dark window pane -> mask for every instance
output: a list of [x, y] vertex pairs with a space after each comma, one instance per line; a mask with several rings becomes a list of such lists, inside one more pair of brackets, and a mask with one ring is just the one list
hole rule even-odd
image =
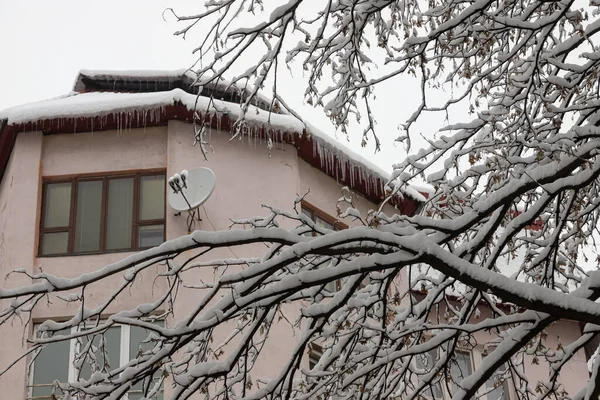
[[43, 235], [42, 252], [41, 250], [42, 255], [62, 254], [67, 253], [68, 247], [68, 232], [60, 232], [56, 233], [47, 233]]
[[[313, 218], [312, 213], [309, 209], [302, 207], [301, 210], [302, 213], [311, 219]], [[314, 235], [314, 232], [310, 231], [307, 232], [303, 235], [305, 236], [309, 236], [309, 237]]]
[[[487, 400], [502, 400], [509, 399], [509, 386], [507, 366], [503, 365], [495, 372], [491, 378], [486, 381]], [[488, 355], [484, 355], [485, 358]]]
[[[81, 358], [85, 356], [85, 361], [83, 362], [79, 376], [80, 379], [88, 380], [91, 376], [92, 371], [97, 372], [107, 372], [119, 367], [120, 365], [120, 327], [113, 327], [108, 329], [104, 335], [104, 345], [100, 346], [101, 342], [101, 333], [92, 337], [82, 337], [80, 351]], [[92, 340], [92, 345], [96, 351], [89, 352], [95, 356], [92, 358], [89, 353], [82, 354], [89, 340]]]
[[70, 182], [64, 183], [46, 184], [45, 208], [44, 217], [44, 228], [61, 227], [65, 227], [69, 225], [70, 212], [71, 190], [72, 185]]
[[[55, 379], [65, 384], [68, 380], [70, 346], [69, 340], [60, 342], [49, 344], [41, 351], [34, 361], [33, 376], [33, 381], [32, 396], [37, 397], [46, 396], [50, 397], [52, 390], [52, 384]], [[69, 331], [60, 331], [55, 335], [68, 335]]]
[[[155, 342], [148, 340], [150, 335], [152, 331], [142, 328], [134, 326], [130, 326], [130, 350], [129, 359], [131, 360], [136, 358], [140, 352], [144, 352], [150, 350], [154, 347]], [[153, 324], [160, 327], [164, 326], [164, 321], [157, 321]]]
[[164, 175], [158, 175], [156, 176], [143, 176], [140, 180], [140, 207], [139, 216], [140, 220], [164, 219], [165, 197], [165, 180]]
[[310, 343], [309, 358], [309, 369], [311, 370], [315, 368], [323, 354], [322, 347], [313, 343], [311, 345]]
[[587, 362], [592, 357], [596, 350], [600, 345], [600, 334], [596, 334], [590, 341], [585, 344], [584, 349]]
[[337, 290], [337, 281], [333, 281], [326, 284], [325, 289], [327, 291], [331, 293], [335, 293]]
[[[426, 353], [419, 354], [415, 355], [417, 367], [422, 370], [426, 373], [430, 373], [435, 366], [437, 359], [437, 354], [436, 350], [432, 350]], [[440, 399], [443, 398], [441, 384], [438, 379], [437, 381], [433, 381], [433, 385], [430, 386], [425, 392], [428, 398]]]
[[503, 374], [506, 371], [502, 370], [497, 372], [486, 382], [487, 398], [489, 400], [509, 400], [508, 381], [506, 381]]
[[146, 247], [153, 247], [163, 243], [164, 239], [164, 224], [154, 225], [139, 226], [138, 230], [139, 240], [139, 247], [145, 248]]
[[[152, 332], [146, 329], [132, 326], [130, 329], [130, 336], [129, 359], [131, 360], [135, 359], [144, 352], [152, 351], [156, 342], [149, 340], [149, 336]], [[144, 386], [142, 382], [138, 382], [129, 393], [129, 400], [134, 400], [141, 399], [143, 396], [142, 390]], [[152, 397], [153, 400], [163, 400], [163, 391], [162, 387], [160, 391], [156, 396]], [[159, 381], [159, 371], [153, 376], [154, 382], [148, 386], [151, 390], [155, 382]], [[162, 327], [164, 325], [163, 321], [156, 321], [155, 324]]]
[[315, 216], [315, 222], [318, 227], [324, 228], [328, 229], [333, 230], [333, 225], [324, 220], [317, 216], [316, 218]]
[[77, 208], [75, 238], [75, 245], [74, 252], [98, 251], [100, 247], [101, 208], [102, 202], [102, 181], [86, 181], [78, 183], [77, 198]]
[[472, 374], [471, 360], [470, 353], [462, 352], [456, 352], [450, 366], [450, 372], [452, 379], [452, 394], [456, 393], [458, 385], [462, 380]]
[[124, 179], [113, 179], [109, 181], [108, 193], [106, 249], [110, 250], [128, 248], [132, 247], [131, 235], [132, 229], [133, 201], [133, 190], [134, 178], [126, 178]]
[[[128, 392], [128, 399], [131, 400], [139, 400], [145, 397], [143, 395], [141, 391], [142, 390], [134, 390], [130, 392]], [[163, 390], [161, 389], [162, 390], [155, 395], [155, 396], [151, 397], [152, 400], [161, 400], [164, 398], [163, 394]]]

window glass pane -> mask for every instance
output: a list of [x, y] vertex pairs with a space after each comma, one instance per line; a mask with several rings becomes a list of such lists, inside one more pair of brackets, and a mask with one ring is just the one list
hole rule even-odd
[[[39, 397], [46, 396], [50, 399], [52, 388], [52, 384], [55, 379], [61, 382], [68, 382], [69, 359], [70, 343], [68, 340], [47, 345], [39, 354], [34, 361], [33, 374], [33, 380], [32, 397]], [[64, 335], [69, 334], [69, 331], [60, 331], [55, 335]]]
[[326, 284], [325, 289], [326, 290], [329, 292], [333, 293], [337, 291], [337, 281], [333, 281], [335, 282], [330, 282]]
[[506, 364], [497, 370], [491, 378], [486, 381], [487, 400], [500, 400], [509, 399], [508, 389], [507, 370]]
[[[425, 374], [430, 372], [434, 367], [437, 360], [436, 354], [436, 350], [432, 350], [427, 353], [421, 354], [416, 354], [416, 363], [418, 368], [424, 371]], [[438, 380], [428, 389], [424, 393], [427, 397], [432, 398], [439, 399], [443, 397], [440, 381]]]
[[[313, 218], [312, 213], [310, 210], [303, 207], [302, 206], [301, 212], [305, 215], [311, 219]], [[313, 236], [314, 234], [314, 232], [310, 231], [305, 233], [304, 232], [304, 236]]]
[[165, 195], [165, 180], [164, 175], [158, 175], [156, 176], [144, 176], [140, 178], [140, 209], [139, 216], [140, 220], [164, 219]]
[[450, 364], [450, 372], [452, 379], [452, 394], [455, 393], [459, 383], [466, 377], [472, 374], [470, 353], [462, 352], [456, 352], [454, 357]]
[[134, 178], [126, 178], [124, 179], [112, 179], [109, 181], [108, 194], [107, 219], [106, 248], [108, 250], [128, 248], [132, 247], [131, 235], [132, 235], [133, 197], [133, 190]]
[[72, 184], [70, 182], [66, 183], [46, 184], [45, 208], [44, 215], [44, 228], [61, 227], [69, 226], [70, 211], [71, 191]]
[[102, 181], [84, 181], [78, 183], [77, 198], [76, 231], [75, 229], [75, 245], [74, 252], [98, 251], [100, 247], [101, 208], [102, 202]]
[[333, 225], [324, 220], [317, 216], [315, 218], [315, 222], [318, 227], [320, 227], [333, 230]]
[[[141, 327], [130, 326], [130, 350], [129, 359], [131, 360], [136, 358], [140, 352], [148, 351], [154, 348], [155, 342], [149, 340], [149, 335], [153, 332]], [[157, 321], [153, 324], [160, 327], [164, 326], [164, 321]]]
[[[128, 392], [128, 399], [131, 400], [139, 400], [145, 397], [143, 395], [141, 391], [142, 390], [135, 390], [135, 389], [130, 392]], [[162, 389], [161, 387], [161, 391], [156, 394], [156, 395], [150, 398], [153, 400], [161, 400], [164, 398]]]
[[153, 247], [163, 243], [164, 239], [164, 227], [163, 223], [158, 225], [154, 225], [138, 226], [138, 241], [139, 247]]
[[[85, 357], [85, 361], [83, 362], [79, 376], [82, 379], [88, 380], [91, 376], [92, 371], [108, 372], [120, 366], [120, 327], [111, 327], [104, 335], [103, 341], [101, 334], [88, 337], [82, 337], [79, 352], [83, 352], [89, 340], [92, 340], [93, 349], [84, 355], [80, 353], [81, 357]], [[104, 344], [101, 348], [100, 344], [103, 342]]]
[[[141, 390], [139, 389], [137, 390], [135, 389], [130, 392], [128, 392], [129, 394], [129, 400], [139, 400], [145, 397], [143, 395]], [[162, 400], [164, 397], [164, 393], [162, 387], [160, 391], [154, 396], [150, 397], [150, 399], [155, 400]]]
[[[149, 340], [149, 336], [152, 332], [152, 331], [142, 328], [132, 326], [130, 329], [130, 336], [129, 359], [132, 360], [136, 358], [144, 352], [152, 350], [156, 342]], [[134, 400], [141, 399], [143, 396], [142, 390], [144, 386], [142, 382], [138, 382], [129, 393], [129, 400]], [[163, 399], [162, 387], [161, 391], [155, 396], [152, 399], [160, 400]], [[153, 378], [156, 383], [159, 379], [160, 372], [157, 372]], [[162, 327], [165, 324], [161, 321], [156, 321], [155, 324]], [[150, 390], [154, 386], [149, 386]]]
[[68, 247], [68, 232], [59, 232], [57, 233], [48, 233], [43, 235], [42, 244], [42, 249], [41, 254], [43, 255], [62, 254], [67, 253]]
[[313, 343], [313, 344], [310, 345], [309, 356], [309, 369], [314, 369], [314, 368], [318, 363], [319, 362], [323, 352], [322, 347]]

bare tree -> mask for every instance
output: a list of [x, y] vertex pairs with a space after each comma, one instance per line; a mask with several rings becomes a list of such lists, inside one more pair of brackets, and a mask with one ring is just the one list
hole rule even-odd
[[[178, 33], [184, 35], [197, 26], [210, 26], [210, 32], [198, 47], [200, 77], [217, 80], [251, 52], [262, 55], [235, 80], [247, 85], [252, 96], [277, 77], [278, 70], [287, 63], [301, 62], [308, 75], [306, 101], [319, 106], [343, 129], [350, 115], [366, 115], [364, 141], [371, 136], [380, 147], [371, 110], [374, 89], [408, 73], [421, 80], [421, 100], [399, 139], [411, 146], [411, 125], [431, 111], [447, 111], [456, 103], [469, 102], [473, 119], [444, 127], [445, 134], [395, 166], [390, 185], [390, 198], [421, 176], [435, 189], [420, 216], [385, 215], [382, 208], [361, 218], [365, 226], [338, 232], [322, 229], [303, 214], [267, 208], [267, 215], [236, 222], [248, 228], [221, 232], [195, 232], [73, 280], [42, 274], [32, 276], [34, 284], [0, 291], [0, 299], [11, 299], [0, 315], [3, 324], [30, 312], [52, 292], [80, 306], [72, 319], [60, 323], [48, 321], [39, 326], [30, 351], [33, 355], [48, 343], [104, 333], [114, 323], [151, 329], [152, 350], [142, 351], [124, 367], [108, 370], [97, 365], [92, 380], [57, 384], [57, 392], [116, 400], [139, 382], [151, 397], [166, 378], [174, 385], [173, 399], [185, 399], [198, 392], [212, 398], [298, 398], [428, 398], [447, 386], [455, 399], [472, 399], [485, 391], [486, 383], [497, 374], [509, 375], [517, 397], [531, 399], [562, 398], [563, 390], [557, 380], [566, 365], [600, 328], [600, 271], [582, 268], [584, 250], [595, 246], [600, 205], [599, 52], [593, 40], [600, 27], [595, 0], [585, 11], [570, 1], [416, 1], [376, 0], [307, 2], [291, 0], [266, 13], [260, 0], [223, 0], [206, 2], [206, 9], [198, 15], [176, 17], [188, 25]], [[263, 381], [251, 380], [251, 373], [277, 324], [288, 324], [294, 331], [292, 356], [273, 378]], [[196, 288], [203, 292], [192, 313], [167, 328], [151, 322], [169, 315], [185, 282], [182, 273], [198, 269], [215, 269], [216, 281]], [[116, 297], [123, 293], [144, 273], [153, 274], [163, 290], [157, 301], [101, 318]], [[493, 331], [497, 338], [478, 371], [456, 375], [456, 349], [472, 346], [478, 332]], [[584, 335], [551, 350], [544, 345], [545, 329], [561, 318], [586, 323]], [[122, 283], [99, 307], [88, 309], [82, 299], [89, 284], [125, 273]], [[225, 259], [212, 255], [223, 247], [235, 248], [254, 243], [267, 243], [265, 253], [254, 258]], [[595, 359], [588, 385], [570, 397], [591, 400], [600, 396], [600, 359]], [[548, 366], [548, 379], [534, 382], [524, 372], [525, 355], [543, 358]], [[301, 360], [312, 345], [319, 345], [324, 353], [312, 371], [302, 366]], [[432, 88], [451, 88], [453, 95], [445, 104], [432, 106]], [[497, 263], [506, 258], [518, 258], [518, 269], [512, 276], [504, 276]], [[247, 13], [257, 14], [264, 21], [248, 27], [243, 22]], [[82, 346], [79, 358], [92, 358], [93, 346]], [[400, 274], [410, 277], [408, 288], [396, 286]], [[224, 326], [231, 335], [223, 342], [216, 332]], [[333, 293], [325, 288], [332, 282], [341, 282], [341, 288]], [[292, 230], [280, 229], [283, 220], [296, 223]], [[374, 69], [374, 60], [385, 60], [386, 68]], [[286, 107], [275, 86], [273, 99]], [[350, 204], [345, 214], [358, 217]], [[86, 330], [66, 330], [86, 323]], [[481, 306], [489, 311], [477, 318]]]

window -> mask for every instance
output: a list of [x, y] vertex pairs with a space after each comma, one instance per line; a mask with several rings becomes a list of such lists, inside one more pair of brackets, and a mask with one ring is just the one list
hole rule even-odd
[[470, 352], [462, 351], [457, 351], [452, 358], [450, 362], [450, 374], [451, 378], [450, 387], [451, 392], [449, 398], [457, 391], [458, 385], [464, 378], [472, 374], [472, 358]]
[[[317, 226], [333, 230], [341, 230], [346, 229], [349, 227], [336, 219], [307, 202], [302, 201], [301, 209], [302, 213], [309, 217], [309, 218], [315, 222]], [[315, 236], [319, 235], [315, 232], [311, 232], [306, 234], [309, 236]]]
[[[150, 351], [154, 346], [152, 342], [147, 340], [151, 331], [142, 328], [125, 326], [112, 326], [104, 335], [102, 339], [100, 335], [89, 337], [82, 337], [79, 341], [73, 340], [49, 344], [39, 353], [34, 362], [29, 386], [28, 399], [43, 400], [50, 400], [61, 399], [59, 390], [55, 395], [60, 397], [53, 397], [52, 393], [53, 383], [56, 380], [60, 382], [86, 380], [91, 377], [92, 371], [109, 371], [123, 365], [136, 358], [141, 351]], [[88, 344], [92, 338], [92, 345], [96, 347], [103, 339], [105, 352], [98, 350], [94, 353], [93, 362], [88, 355], [79, 369], [77, 370], [73, 361], [78, 349], [81, 349]], [[136, 400], [142, 398], [142, 382], [135, 385], [127, 394], [127, 400]], [[159, 393], [152, 400], [163, 400], [163, 388]], [[156, 325], [163, 326], [162, 321], [157, 321]], [[68, 334], [68, 331], [63, 331], [58, 334]]]
[[[301, 208], [302, 213], [309, 217], [310, 219], [314, 221], [317, 226], [320, 227], [332, 230], [340, 230], [345, 229], [348, 227], [341, 223], [334, 218], [321, 211], [315, 207], [308, 203], [303, 201]], [[337, 291], [340, 287], [340, 282], [334, 281], [336, 282], [331, 282], [326, 285], [325, 288], [328, 292], [333, 292]], [[307, 236], [318, 236], [319, 234], [315, 231], [304, 234]]]
[[[486, 396], [486, 400], [510, 400], [509, 392], [510, 372], [505, 364], [496, 371], [493, 376], [486, 381], [485, 390]], [[483, 357], [484, 359], [487, 354], [484, 354]]]
[[[339, 221], [313, 206], [310, 203], [303, 201], [301, 210], [303, 214], [307, 216], [316, 223], [317, 226], [336, 231], [347, 229], [348, 226]], [[335, 292], [341, 288], [341, 282], [337, 281], [335, 282], [331, 282], [326, 285], [326, 290], [330, 292]], [[367, 275], [363, 280], [360, 285], [361, 288], [367, 286], [371, 280]], [[307, 232], [304, 236], [318, 236], [319, 234], [313, 231], [314, 232]]]
[[[415, 355], [417, 367], [425, 373], [431, 372], [434, 367], [437, 360], [436, 354], [436, 350], [432, 350], [426, 353], [419, 354]], [[443, 395], [441, 385], [439, 381], [434, 380], [432, 386], [423, 392], [427, 398], [436, 399], [442, 399]]]
[[[426, 398], [431, 399], [450, 399], [455, 391], [456, 383], [461, 381], [463, 377], [470, 375], [471, 371], [471, 360], [470, 353], [460, 351], [455, 354], [448, 363], [446, 367], [450, 367], [450, 375], [451, 379], [447, 381], [440, 380], [440, 375], [434, 378], [430, 387], [423, 392]], [[415, 355], [417, 368], [424, 374], [428, 374], [433, 370], [438, 359], [438, 353], [436, 348], [426, 353], [419, 354]]]
[[[455, 353], [447, 365], [449, 369], [449, 380], [445, 381], [441, 380], [435, 381], [431, 387], [423, 393], [425, 398], [438, 400], [451, 399], [461, 381], [473, 373], [473, 366], [481, 363], [481, 353], [477, 352], [471, 352], [460, 350]], [[483, 400], [510, 400], [508, 369], [505, 366], [500, 369], [487, 381], [485, 386], [481, 389], [479, 398]], [[424, 374], [429, 373], [434, 367], [437, 360], [436, 349], [424, 354], [420, 354], [416, 355], [416, 364], [418, 368]]]
[[158, 245], [164, 241], [165, 231], [165, 173], [139, 174], [79, 178], [60, 180], [49, 178], [44, 180], [39, 248], [39, 254], [45, 256], [51, 255], [80, 254], [142, 249]]
[[311, 370], [315, 368], [323, 354], [323, 351], [322, 347], [312, 342], [309, 346], [309, 354], [308, 352], [309, 360], [309, 369]]

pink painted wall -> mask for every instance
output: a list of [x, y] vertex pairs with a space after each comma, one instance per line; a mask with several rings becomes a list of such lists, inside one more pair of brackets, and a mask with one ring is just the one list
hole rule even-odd
[[[30, 272], [44, 271], [62, 276], [73, 277], [121, 259], [130, 253], [61, 257], [36, 257], [42, 177], [87, 173], [91, 174], [142, 169], [166, 168], [167, 177], [185, 168], [210, 167], [218, 177], [215, 191], [201, 210], [202, 221], [199, 228], [203, 230], [227, 230], [231, 223], [230, 218], [244, 218], [269, 213], [260, 206], [264, 203], [290, 211], [295, 197], [310, 188], [311, 192], [305, 199], [335, 217], [335, 204], [341, 193], [342, 185], [298, 158], [295, 148], [290, 145], [276, 145], [269, 156], [265, 144], [246, 140], [229, 142], [229, 133], [212, 132], [211, 143], [215, 151], [205, 162], [199, 148], [191, 146], [193, 138], [191, 125], [172, 120], [168, 126], [119, 132], [115, 131], [44, 136], [40, 132], [19, 134], [0, 188], [0, 272], [2, 276], [15, 268], [23, 267]], [[286, 324], [279, 324], [271, 334], [271, 341], [253, 375], [271, 377], [289, 357], [291, 330]], [[22, 341], [24, 329], [17, 321], [13, 328], [0, 327], [0, 370], [26, 348]], [[23, 399], [25, 392], [25, 363], [21, 362], [0, 380], [0, 398]], [[140, 278], [133, 290], [118, 298], [109, 313], [152, 300], [154, 292], [146, 289], [152, 279], [151, 274]], [[183, 318], [192, 308], [195, 300], [204, 293], [200, 290], [182, 288], [175, 310], [175, 319]], [[48, 318], [65, 318], [72, 315], [74, 307], [55, 302], [51, 307], [37, 309], [33, 316], [37, 320]], [[167, 240], [187, 234], [185, 216], [174, 216], [167, 206], [166, 225]], [[100, 303], [121, 279], [116, 278], [94, 285], [87, 293], [89, 305]], [[211, 257], [227, 258], [260, 255], [265, 250], [262, 245], [216, 251]], [[214, 279], [211, 268], [187, 272], [185, 278], [191, 284]], [[562, 338], [580, 335], [576, 325], [565, 322], [555, 328]], [[572, 389], [588, 377], [578, 361], [569, 366], [581, 380], [570, 378], [568, 383]], [[357, 194], [357, 208], [364, 214], [375, 206]], [[5, 285], [20, 285], [28, 282], [23, 277], [12, 277]], [[285, 311], [292, 320], [297, 310], [289, 306]], [[221, 331], [224, 338], [229, 328], [224, 326]], [[344, 220], [350, 226], [358, 223]]]
[[[201, 210], [203, 220], [200, 224], [200, 229], [207, 231], [230, 229], [231, 219], [268, 215], [269, 211], [261, 207], [262, 203], [286, 210], [292, 210], [298, 179], [298, 160], [295, 149], [288, 145], [280, 146], [272, 150], [270, 159], [265, 143], [250, 142], [246, 139], [229, 142], [230, 133], [212, 131], [210, 141], [215, 153], [208, 154], [208, 161], [205, 161], [199, 147], [192, 147], [190, 139], [193, 135], [192, 127], [188, 124], [172, 120], [169, 124], [168, 145], [168, 176], [186, 169], [201, 167], [211, 168], [216, 176], [216, 188]], [[269, 358], [256, 366], [253, 376], [273, 376], [273, 365], [280, 365], [288, 359], [290, 350], [287, 339], [292, 336], [292, 331], [283, 325], [279, 325], [272, 333], [274, 340], [264, 349]], [[181, 288], [180, 299], [187, 299], [176, 304], [175, 311], [175, 318], [183, 318], [191, 311], [196, 303], [192, 300], [202, 297], [204, 290]], [[221, 249], [211, 254], [211, 258], [257, 257], [261, 255], [266, 248], [262, 245], [230, 249]], [[187, 234], [185, 215], [175, 217], [171, 211], [167, 216], [167, 237], [172, 238]], [[207, 269], [193, 270], [183, 274], [183, 279], [192, 284], [200, 284], [202, 280], [212, 282], [214, 278], [212, 267]], [[224, 339], [230, 335], [233, 327], [225, 325], [219, 328], [215, 333]], [[234, 272], [236, 267], [229, 267], [228, 272]], [[170, 394], [170, 389], [167, 385], [165, 395]], [[185, 259], [188, 253], [180, 258]]]
[[[41, 163], [41, 177], [48, 177], [77, 174], [103, 174], [114, 172], [143, 169], [166, 169], [166, 149], [167, 127], [153, 127], [144, 129], [118, 131], [114, 130], [73, 134], [49, 135], [43, 137], [43, 149]], [[106, 254], [60, 257], [39, 257], [34, 260], [36, 269], [52, 274], [73, 278], [85, 273], [94, 271], [108, 264], [118, 261], [132, 253], [128, 252]], [[153, 278], [147, 274], [141, 276], [139, 282], [134, 283], [133, 290], [118, 297], [114, 303], [106, 312], [113, 313], [120, 309], [129, 308], [136, 304], [153, 301], [152, 291], [140, 290]], [[86, 291], [86, 302], [90, 308], [105, 301], [106, 295], [114, 290], [123, 281], [119, 275], [92, 285]], [[33, 315], [35, 319], [71, 317], [76, 309], [77, 305], [66, 305], [60, 301], [56, 301], [49, 307], [36, 309]], [[40, 226], [38, 220], [35, 227]]]
[[44, 136], [43, 145], [42, 176], [55, 176], [75, 174], [101, 173], [141, 169], [166, 168], [166, 159], [167, 131], [166, 127], [150, 127], [145, 129], [137, 129], [118, 131], [114, 130], [71, 134], [50, 135]]
[[[320, 170], [300, 159], [299, 164], [299, 171], [300, 177], [298, 189], [298, 194], [303, 194], [310, 190], [310, 191], [304, 199], [332, 216], [336, 216], [336, 205], [337, 201], [342, 195], [342, 189], [344, 185], [337, 182], [336, 180], [325, 174]], [[369, 201], [357, 192], [352, 190], [355, 208], [360, 212], [362, 217], [365, 218], [369, 210], [376, 209], [377, 205]], [[361, 224], [360, 221], [355, 221], [351, 218], [346, 218], [342, 220], [347, 226], [357, 226]], [[393, 215], [394, 211], [393, 207], [386, 205], [383, 211], [388, 215]], [[340, 203], [340, 206], [344, 212], [346, 203]]]
[[[569, 394], [574, 394], [580, 390], [586, 383], [589, 375], [586, 361], [584, 351], [580, 350], [574, 356], [565, 366], [559, 376], [558, 381]], [[564, 345], [570, 344], [580, 337], [580, 329], [577, 323], [570, 321], [561, 320], [551, 324], [545, 331], [547, 336], [544, 342], [545, 348], [556, 350], [558, 346], [559, 341]], [[534, 362], [534, 356], [525, 355], [524, 364], [524, 372], [531, 384], [530, 389], [535, 390], [534, 384], [540, 381], [548, 381], [549, 377], [548, 373], [549, 369], [549, 365], [543, 357], [538, 357], [537, 366]], [[492, 333], [487, 331], [480, 331], [474, 334], [476, 345], [472, 352], [473, 361], [476, 369], [480, 363], [483, 355], [485, 344], [493, 340], [496, 336]], [[471, 323], [476, 324], [482, 321], [491, 314], [489, 309], [480, 307], [481, 314], [478, 319], [473, 319]], [[516, 398], [514, 392], [514, 388], [510, 385], [512, 399]], [[443, 305], [439, 313], [443, 315], [444, 311]]]
[[[24, 133], [18, 136], [0, 187], [0, 275], [3, 287], [17, 287], [31, 282], [23, 275], [11, 275], [10, 279], [5, 279], [6, 274], [17, 268], [22, 268], [29, 273], [33, 273], [33, 262], [37, 231], [36, 224], [39, 213], [38, 191], [40, 184], [40, 164], [42, 145], [42, 132], [34, 132]], [[9, 362], [18, 358], [24, 351], [23, 337], [29, 334], [27, 327], [19, 320], [15, 319], [12, 324], [3, 324], [0, 328], [0, 370], [5, 368]], [[0, 398], [19, 399], [25, 396], [26, 363], [22, 360], [0, 379]], [[6, 302], [2, 302], [2, 310], [6, 306]]]

